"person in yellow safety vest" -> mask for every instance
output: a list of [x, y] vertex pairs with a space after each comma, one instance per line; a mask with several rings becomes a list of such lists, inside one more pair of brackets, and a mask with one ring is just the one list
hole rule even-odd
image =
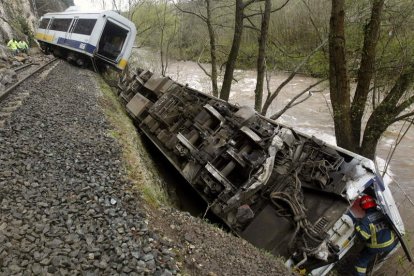
[[12, 49], [13, 54], [16, 55], [18, 51], [18, 46], [17, 42], [13, 39], [11, 39], [7, 44], [7, 48], [8, 46], [11, 51]]
[[356, 225], [355, 229], [357, 233], [366, 243], [366, 247], [360, 253], [355, 266], [355, 275], [360, 276], [365, 276], [369, 265], [378, 256], [382, 254], [387, 254], [393, 250], [398, 243], [398, 240], [386, 219], [380, 211], [376, 209], [377, 205], [374, 198], [369, 195], [362, 195], [360, 202], [360, 207], [366, 211], [365, 216], [361, 219], [356, 221]]
[[19, 41], [17, 46], [18, 46], [19, 51], [22, 52], [27, 53], [28, 47], [27, 43], [24, 41]]
[[14, 43], [13, 39], [10, 39], [7, 44], [7, 47], [11, 48], [12, 44]]

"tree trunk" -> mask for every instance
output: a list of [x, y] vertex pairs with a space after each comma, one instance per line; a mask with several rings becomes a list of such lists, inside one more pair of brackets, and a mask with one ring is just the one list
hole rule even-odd
[[[161, 34], [160, 35], [160, 50], [161, 70], [161, 75], [164, 76], [166, 75], [168, 63], [167, 61], [168, 57], [165, 53], [164, 50], [164, 39], [166, 24], [166, 19], [167, 1], [164, 1], [163, 13], [161, 22], [160, 23]], [[157, 16], [159, 17], [159, 13]], [[160, 18], [157, 19], [160, 20]]]
[[244, 10], [245, 6], [242, 0], [236, 0], [235, 23], [234, 35], [231, 49], [226, 63], [226, 67], [222, 86], [220, 94], [220, 98], [226, 101], [229, 99], [235, 66], [241, 42], [243, 30]]
[[374, 0], [372, 6], [371, 18], [366, 27], [364, 35], [364, 42], [362, 50], [361, 63], [358, 71], [357, 84], [354, 98], [352, 103], [351, 112], [353, 139], [359, 145], [361, 138], [361, 133], [362, 117], [364, 113], [367, 100], [375, 68], [376, 47], [378, 42], [380, 27], [381, 14], [384, 4], [384, 0]]
[[406, 109], [414, 103], [414, 96], [409, 97], [410, 88], [414, 80], [414, 66], [408, 63], [402, 71], [390, 90], [385, 96], [381, 103], [376, 106], [369, 118], [361, 141], [362, 120], [375, 68], [376, 48], [379, 38], [381, 14], [384, 6], [384, 0], [372, 0], [371, 17], [364, 33], [364, 41], [361, 58], [361, 64], [358, 72], [357, 87], [351, 108], [350, 105], [350, 90], [346, 67], [344, 27], [344, 0], [332, 0], [332, 10], [330, 23], [329, 44], [329, 65], [330, 93], [334, 116], [335, 132], [338, 145], [373, 160], [377, 144], [383, 132], [394, 122], [414, 115], [411, 111], [401, 115]]
[[414, 75], [414, 66], [410, 66], [405, 72], [401, 74], [388, 94], [376, 109], [372, 113], [367, 123], [364, 133], [361, 147], [358, 153], [368, 158], [372, 159], [375, 153], [375, 148], [383, 132], [394, 122], [398, 115], [414, 102], [414, 97], [407, 99], [401, 103], [400, 102], [403, 97], [409, 89], [413, 81]]
[[377, 108], [370, 117], [367, 123], [366, 129], [365, 129], [361, 146], [358, 153], [370, 159], [374, 159], [375, 155], [376, 147], [380, 138], [382, 134], [392, 122], [396, 115], [394, 112], [387, 112], [388, 108], [384, 107], [385, 108]]
[[218, 76], [217, 69], [216, 45], [214, 29], [212, 25], [211, 18], [211, 0], [204, 0], [206, 1], [207, 9], [207, 18], [206, 23], [208, 28], [210, 44], [211, 67], [212, 94], [216, 97], [218, 97], [218, 87], [217, 80]]
[[266, 50], [266, 46], [268, 37], [268, 33], [270, 17], [272, 6], [271, 0], [265, 0], [265, 7], [264, 12], [262, 17], [260, 38], [259, 39], [259, 46], [257, 62], [257, 79], [255, 91], [255, 110], [260, 113], [262, 106], [263, 92], [264, 80], [266, 67], [265, 66]]
[[345, 0], [332, 0], [332, 8], [330, 21], [329, 44], [329, 69], [330, 95], [332, 103], [336, 138], [338, 146], [340, 146], [355, 152], [356, 149], [355, 144], [352, 138], [352, 132], [350, 116], [350, 88], [346, 63], [346, 56], [344, 22], [345, 15], [344, 4]]

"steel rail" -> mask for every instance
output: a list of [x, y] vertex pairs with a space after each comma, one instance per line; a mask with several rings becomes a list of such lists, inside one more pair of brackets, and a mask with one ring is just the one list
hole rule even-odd
[[15, 72], [18, 72], [30, 66], [34, 65], [34, 63], [28, 63], [30, 64], [26, 64], [21, 66], [14, 69]]
[[0, 102], [4, 100], [11, 92], [26, 80], [50, 64], [55, 61], [59, 59], [55, 58], [47, 62], [32, 72], [27, 76], [22, 79], [5, 90], [6, 91], [0, 92]]

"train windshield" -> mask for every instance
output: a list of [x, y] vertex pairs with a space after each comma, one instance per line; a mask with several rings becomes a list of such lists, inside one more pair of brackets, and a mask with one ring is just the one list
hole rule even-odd
[[118, 57], [121, 53], [129, 31], [114, 23], [107, 21], [99, 43], [98, 54], [112, 61], [116, 61]]

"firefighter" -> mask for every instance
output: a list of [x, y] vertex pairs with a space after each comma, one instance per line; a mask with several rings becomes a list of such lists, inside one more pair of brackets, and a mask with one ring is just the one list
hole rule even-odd
[[355, 266], [356, 274], [354, 274], [359, 276], [366, 275], [368, 265], [380, 255], [385, 255], [394, 249], [398, 242], [398, 240], [383, 214], [376, 209], [377, 205], [374, 198], [368, 195], [362, 195], [360, 202], [360, 207], [366, 211], [365, 215], [361, 220], [357, 221], [355, 229], [359, 236], [366, 242], [366, 246], [360, 253]]

